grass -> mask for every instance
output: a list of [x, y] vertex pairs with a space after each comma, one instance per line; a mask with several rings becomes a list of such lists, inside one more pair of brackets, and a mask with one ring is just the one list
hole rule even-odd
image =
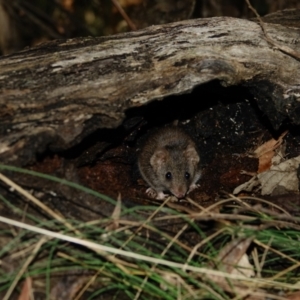
[[[258, 205], [250, 205], [242, 199], [231, 197], [204, 209], [190, 199], [194, 213], [181, 213], [168, 207], [167, 200], [159, 206], [138, 206], [127, 208], [121, 206], [121, 199], [115, 200], [82, 186], [51, 176], [9, 166], [0, 165], [0, 169], [44, 178], [78, 189], [115, 205], [115, 213], [110, 217], [84, 222], [66, 219], [58, 213], [52, 210], [4, 175], [0, 173], [0, 180], [13, 190], [14, 196], [18, 195], [43, 210], [47, 218], [20, 209], [12, 204], [12, 200], [0, 194], [3, 210], [14, 214], [14, 220], [0, 215], [0, 264], [0, 296], [4, 299], [14, 299], [29, 292], [24, 289], [26, 278], [32, 281], [33, 290], [48, 299], [55, 299], [64, 291], [67, 295], [66, 299], [127, 299], [241, 299], [246, 294], [274, 299], [286, 299], [286, 295], [299, 289], [300, 244], [299, 237], [299, 220], [264, 200], [252, 199]], [[156, 222], [180, 221], [174, 232], [167, 226], [158, 226]], [[248, 268], [254, 268], [254, 276], [237, 273], [233, 270], [244, 270]], [[247, 254], [250, 265], [241, 264], [239, 259]], [[212, 228], [207, 224], [213, 224]]]

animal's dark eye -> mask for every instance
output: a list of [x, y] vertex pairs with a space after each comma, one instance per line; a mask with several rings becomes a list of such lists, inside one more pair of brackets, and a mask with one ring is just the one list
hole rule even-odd
[[172, 179], [172, 175], [171, 172], [167, 172], [165, 176], [167, 178], [165, 179], [171, 180]]
[[189, 179], [190, 177], [190, 173], [186, 172], [185, 173], [185, 179]]

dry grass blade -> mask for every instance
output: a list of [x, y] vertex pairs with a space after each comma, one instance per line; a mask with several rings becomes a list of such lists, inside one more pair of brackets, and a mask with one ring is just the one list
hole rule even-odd
[[[188, 228], [189, 224], [185, 224], [182, 228], [174, 237], [165, 248], [161, 254], [161, 257], [165, 256], [165, 255], [169, 249], [174, 243], [174, 242], [178, 240], [178, 239], [184, 231]], [[146, 276], [143, 281], [140, 287], [139, 288], [137, 293], [134, 299], [134, 300], [138, 300], [141, 294], [145, 284], [149, 278], [149, 276]], [[154, 264], [151, 268], [151, 272], [155, 272], [154, 271], [156, 267], [156, 264]], [[190, 292], [191, 293], [192, 293], [191, 289]]]
[[[111, 253], [116, 254], [135, 259], [156, 264], [160, 264], [166, 266], [174, 268], [178, 268], [181, 270], [185, 270], [195, 272], [204, 275], [218, 276], [224, 278], [246, 281], [255, 284], [270, 286], [273, 286], [273, 281], [263, 279], [247, 278], [247, 279], [243, 276], [229, 274], [225, 272], [213, 270], [206, 268], [193, 266], [162, 259], [139, 254], [110, 247], [92, 242], [54, 232], [16, 221], [0, 216], [0, 222], [2, 222], [25, 229], [54, 238], [56, 238], [86, 247], [90, 249], [94, 249], [95, 251], [103, 253], [103, 256], [108, 257], [107, 253]], [[294, 288], [294, 285], [286, 283], [277, 282], [276, 284], [279, 288], [281, 286], [287, 288]], [[123, 261], [116, 259], [116, 262], [120, 263], [124, 263]]]
[[42, 237], [36, 245], [33, 251], [27, 259], [18, 273], [14, 280], [3, 299], [4, 300], [9, 300], [11, 296], [11, 295], [20, 279], [32, 261], [33, 260], [43, 244], [47, 241], [48, 238], [46, 237]]
[[[209, 295], [215, 299], [266, 299], [285, 299], [277, 295], [276, 289], [297, 290], [297, 270], [300, 266], [298, 251], [299, 244], [297, 230], [299, 221], [287, 212], [262, 199], [237, 198], [230, 194], [230, 198], [215, 203], [210, 207], [204, 208], [191, 199], [187, 199], [189, 203], [177, 203], [178, 210], [170, 209], [168, 199], [158, 207], [148, 206], [125, 207], [119, 198], [114, 211], [110, 217], [84, 223], [69, 221], [70, 225], [80, 231], [80, 237], [62, 234], [67, 228], [61, 221], [57, 222], [48, 221], [42, 223], [27, 212], [24, 218], [37, 223], [40, 228], [0, 216], [0, 221], [33, 232], [45, 235], [46, 242], [38, 252], [42, 254], [33, 262], [26, 257], [22, 264], [22, 277], [29, 276], [33, 281], [33, 290], [39, 284], [38, 279], [46, 273], [53, 288], [53, 276], [62, 275], [71, 280], [66, 289], [71, 297], [78, 300], [95, 289], [101, 292], [113, 285], [118, 286], [117, 290], [130, 289], [130, 298], [136, 300], [146, 296], [150, 298], [155, 295], [162, 299], [204, 299]], [[10, 234], [14, 238], [12, 246], [1, 252], [0, 258], [6, 263], [10, 263], [12, 257], [19, 260], [28, 255], [28, 249], [33, 249], [32, 242], [37, 236], [22, 230], [16, 230], [16, 234]], [[2, 280], [6, 285], [2, 291], [11, 293], [20, 281], [20, 274], [13, 270], [12, 276], [7, 276]], [[189, 212], [184, 212], [180, 206], [188, 206]], [[45, 229], [53, 224], [56, 229], [52, 231]], [[83, 272], [72, 273], [78, 267]], [[22, 210], [14, 210], [23, 217]], [[21, 237], [25, 242], [17, 246]], [[136, 221], [132, 221], [132, 216], [137, 216]], [[13, 208], [5, 198], [8, 207]], [[59, 288], [65, 287], [61, 281]], [[49, 248], [54, 251], [49, 255]], [[165, 217], [157, 216], [158, 212]], [[63, 265], [62, 269], [55, 268]], [[281, 264], [278, 269], [278, 260]], [[56, 293], [61, 290], [57, 288]]]
[[42, 209], [52, 217], [57, 220], [61, 222], [68, 228], [73, 231], [80, 236], [80, 232], [76, 229], [63, 218], [63, 217], [56, 213], [47, 206], [45, 205], [40, 201], [18, 185], [8, 178], [2, 174], [0, 172], [0, 179], [14, 190], [18, 191], [19, 193]]

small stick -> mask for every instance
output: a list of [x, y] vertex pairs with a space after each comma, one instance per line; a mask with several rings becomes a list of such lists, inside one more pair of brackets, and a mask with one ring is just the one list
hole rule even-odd
[[268, 36], [270, 35], [267, 34], [265, 25], [260, 16], [255, 8], [251, 5], [250, 0], [245, 0], [249, 8], [255, 15], [259, 22], [261, 28], [264, 34], [266, 41], [277, 49], [283, 52], [284, 53], [289, 55], [294, 58], [298, 60], [300, 60], [300, 53], [296, 51], [295, 51], [289, 47], [281, 45], [277, 43]]
[[130, 30], [137, 30], [136, 26], [135, 25], [131, 20], [119, 3], [118, 0], [111, 0], [115, 6], [116, 8], [125, 20], [130, 28], [132, 29]]

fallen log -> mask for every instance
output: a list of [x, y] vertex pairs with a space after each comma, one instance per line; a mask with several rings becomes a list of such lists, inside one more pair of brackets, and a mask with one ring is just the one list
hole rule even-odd
[[[37, 153], [41, 153], [48, 149], [57, 151], [66, 150], [79, 143], [90, 134], [100, 128], [116, 128], [122, 124], [127, 110], [172, 95], [179, 95], [189, 93], [197, 86], [213, 80], [219, 80], [223, 86], [240, 85], [248, 87], [254, 95], [258, 105], [268, 117], [274, 128], [278, 128], [284, 119], [289, 119], [293, 124], [300, 125], [300, 106], [299, 102], [300, 80], [300, 60], [269, 44], [259, 24], [254, 21], [224, 17], [184, 21], [160, 26], [153, 26], [139, 31], [98, 38], [79, 38], [67, 40], [57, 40], [7, 56], [0, 57], [0, 161], [7, 163], [22, 166], [34, 161]], [[272, 18], [265, 26], [268, 35], [276, 44], [297, 52], [299, 48], [299, 26], [286, 21], [291, 15], [293, 20], [300, 15], [300, 11], [289, 11], [281, 14], [281, 18]], [[283, 26], [279, 24], [282, 17], [285, 21]], [[198, 101], [207, 101], [199, 97]]]

